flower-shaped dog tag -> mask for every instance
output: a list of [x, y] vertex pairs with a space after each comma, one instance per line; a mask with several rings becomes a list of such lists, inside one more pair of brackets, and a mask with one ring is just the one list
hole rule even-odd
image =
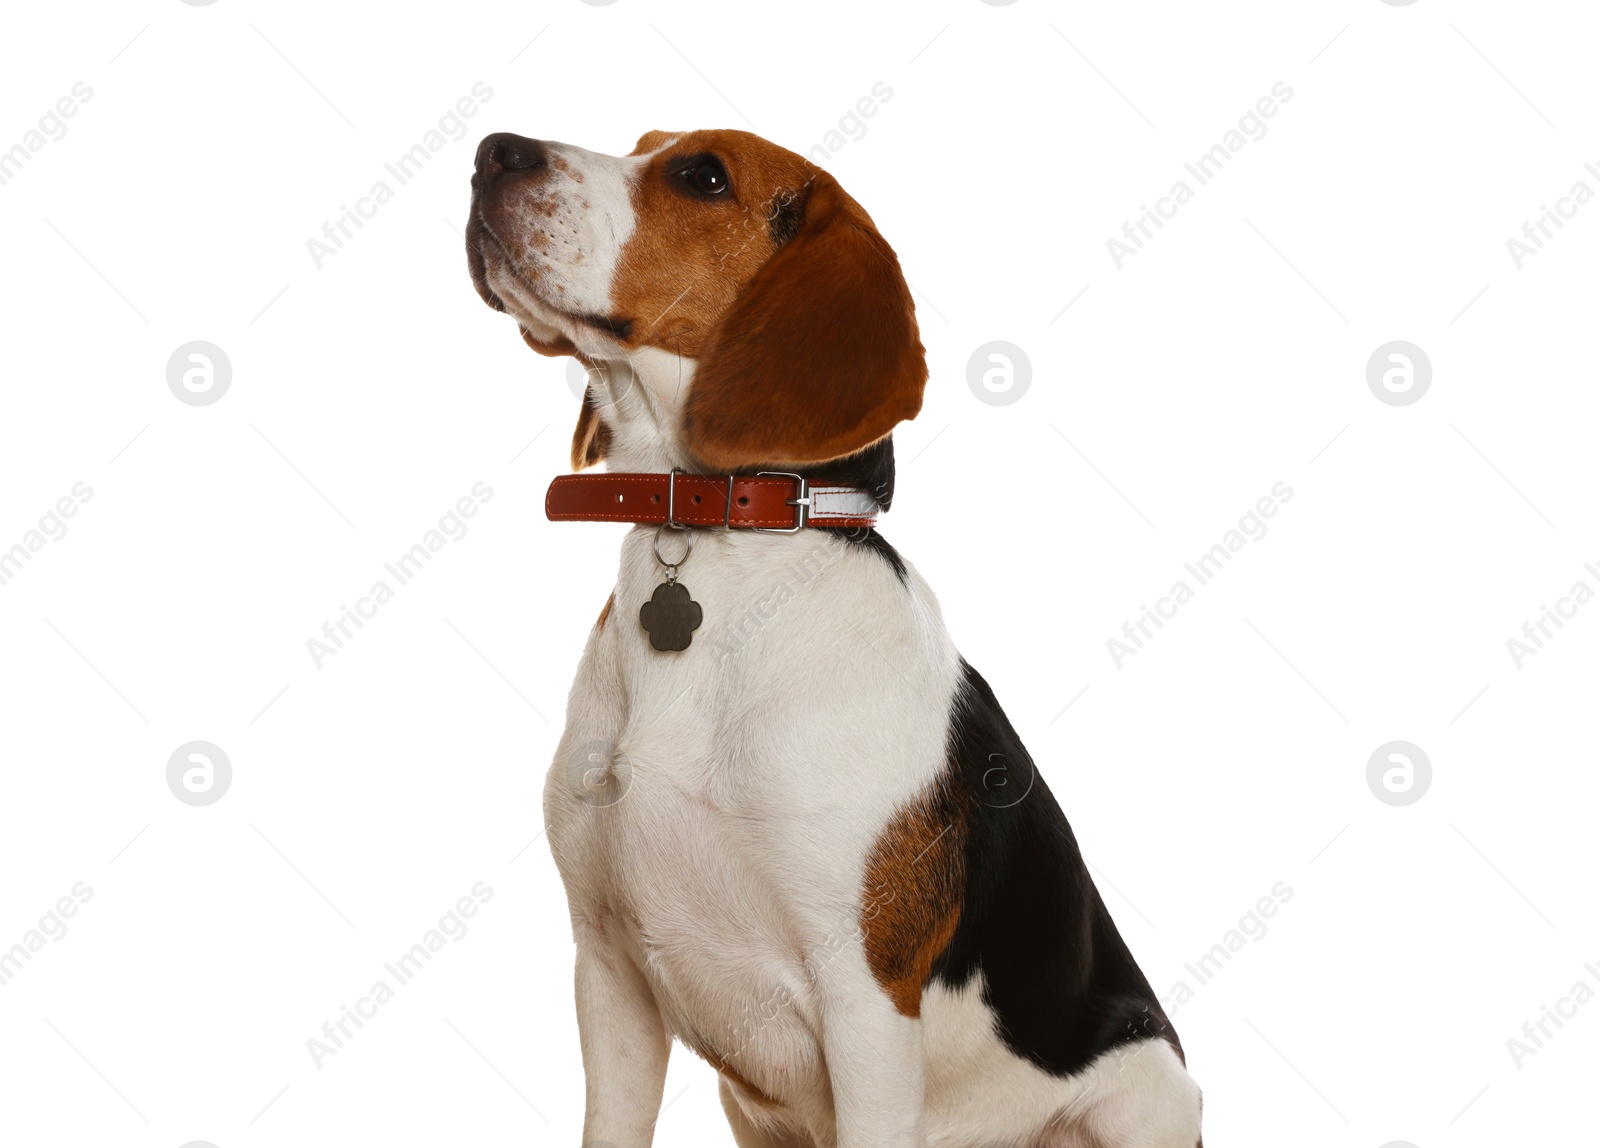
[[682, 651], [691, 644], [692, 631], [700, 626], [703, 616], [702, 606], [692, 600], [687, 588], [672, 579], [656, 586], [650, 601], [640, 607], [640, 622], [649, 635], [651, 646], [658, 651]]

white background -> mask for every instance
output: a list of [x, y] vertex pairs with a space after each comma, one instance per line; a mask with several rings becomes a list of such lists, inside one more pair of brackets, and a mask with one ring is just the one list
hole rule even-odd
[[[982, 4], [489, 3], [413, 8], [145, 0], [12, 7], [6, 18], [0, 147], [12, 146], [79, 80], [94, 95], [0, 192], [5, 416], [0, 422], [0, 550], [18, 542], [79, 481], [94, 495], [0, 590], [5, 677], [0, 832], [0, 949], [17, 943], [80, 880], [94, 895], [0, 990], [0, 1140], [38, 1145], [578, 1144], [583, 1106], [564, 895], [540, 831], [539, 794], [581, 642], [610, 589], [621, 527], [547, 524], [541, 495], [565, 463], [576, 404], [560, 361], [537, 359], [470, 288], [460, 237], [475, 140], [500, 129], [622, 153], [648, 128], [744, 127], [806, 152], [881, 80], [893, 94], [827, 164], [877, 219], [914, 284], [932, 375], [922, 416], [897, 432], [901, 488], [884, 532], [936, 587], [957, 644], [993, 685], [1068, 814], [1124, 935], [1163, 995], [1278, 881], [1294, 891], [1275, 919], [1173, 1015], [1205, 1097], [1210, 1145], [1590, 1144], [1600, 1002], [1587, 1004], [1519, 1067], [1506, 1045], [1600, 960], [1594, 877], [1596, 605], [1585, 608], [1519, 669], [1505, 644], [1600, 560], [1592, 510], [1596, 205], [1587, 206], [1518, 270], [1505, 244], [1600, 161], [1595, 19], [1585, 6], [1470, 3]], [[1280, 480], [1295, 492], [1259, 537], [1119, 670], [1105, 645]], [[480, 480], [494, 496], [427, 568], [319, 670], [305, 645]], [[1120, 271], [1105, 245], [1280, 80], [1293, 100]], [[494, 891], [469, 927], [319, 1068], [306, 1044], [480, 880]], [[494, 94], [453, 142], [318, 270], [305, 245], [481, 80]], [[675, 1049], [658, 1144], [728, 1144], [711, 1069]], [[1014, 342], [1032, 361], [1032, 387], [1010, 406], [981, 404], [966, 384], [968, 356], [991, 339]], [[172, 750], [200, 738], [226, 750], [233, 784], [213, 806], [181, 804], [165, 784]], [[179, 403], [164, 377], [173, 349], [198, 338], [224, 348], [233, 384], [212, 406]], [[1368, 356], [1395, 338], [1425, 350], [1434, 381], [1414, 406], [1380, 403], [1365, 381]], [[1368, 756], [1398, 738], [1427, 752], [1434, 781], [1415, 805], [1384, 805], [1366, 786]]]

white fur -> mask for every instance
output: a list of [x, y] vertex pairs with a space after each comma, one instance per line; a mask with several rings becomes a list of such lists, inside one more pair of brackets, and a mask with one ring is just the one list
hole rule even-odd
[[922, 1002], [928, 1082], [928, 1148], [998, 1148], [1003, 1145], [1031, 1148], [1193, 1148], [1200, 1136], [1199, 1091], [1170, 1045], [1159, 1039], [1134, 1042], [1102, 1055], [1086, 1069], [1066, 1079], [1053, 1076], [1008, 1052], [996, 1031], [993, 1014], [981, 1000], [983, 981], [980, 973], [957, 993], [934, 983], [925, 990]]
[[[635, 619], [663, 574], [649, 550], [653, 531], [638, 528], [625, 538], [612, 619], [592, 636], [569, 701], [568, 722], [545, 792], [548, 833], [565, 880], [583, 964], [586, 947], [611, 947], [648, 981], [659, 1020], [630, 1016], [616, 1031], [634, 1034], [654, 1023], [719, 1056], [764, 1093], [787, 1104], [821, 1142], [833, 1143], [836, 1107], [862, 1130], [839, 1144], [920, 1146], [920, 1025], [898, 1015], [865, 966], [859, 933], [865, 858], [896, 809], [918, 793], [940, 768], [957, 661], [928, 588], [914, 577], [909, 593], [878, 555], [830, 536], [702, 533], [680, 576], [706, 614], [688, 651], [665, 655], [651, 649]], [[614, 804], [589, 804], [608, 756], [622, 759], [608, 783], [623, 794]], [[587, 1137], [629, 1146], [624, 1129], [594, 1111]], [[631, 1035], [614, 1050], [633, 1056]]]
[[[637, 527], [624, 538], [610, 621], [592, 631], [568, 701], [567, 724], [544, 790], [549, 839], [568, 893], [577, 949], [577, 999], [587, 1086], [584, 1140], [634, 1148], [650, 1144], [672, 1036], [720, 1059], [756, 1092], [724, 1079], [724, 1102], [740, 1148], [1021, 1148], [1193, 1148], [1198, 1131], [1198, 1094], [1166, 1044], [1131, 1045], [1068, 1080], [1048, 1075], [1005, 1049], [976, 979], [960, 993], [929, 987], [920, 1020], [899, 1015], [868, 969], [860, 928], [867, 856], [896, 812], [942, 771], [959, 662], [933, 594], [913, 569], [904, 585], [880, 555], [831, 535], [701, 531], [678, 576], [705, 612], [688, 650], [667, 654], [652, 650], [636, 618], [665, 574], [650, 552], [654, 529]], [[606, 313], [620, 245], [637, 225], [627, 205], [627, 183], [641, 162], [551, 145], [584, 180], [553, 183], [562, 234], [533, 275], [489, 261], [489, 282], [515, 317], [537, 335], [561, 332], [602, 363], [592, 374], [612, 435], [608, 465], [615, 471], [661, 471], [686, 462], [676, 430], [695, 364], [660, 349], [626, 355], [610, 336], [569, 319], [567, 311]], [[662, 548], [675, 555], [682, 539], [665, 537]]]
[[551, 174], [523, 189], [510, 217], [519, 240], [540, 233], [546, 240], [542, 246], [520, 243], [509, 245], [502, 258], [487, 252], [487, 282], [515, 317], [537, 335], [550, 339], [553, 333], [565, 333], [585, 352], [615, 347], [593, 329], [575, 321], [572, 315], [609, 315], [612, 282], [620, 254], [635, 226], [630, 189], [646, 157], [609, 157], [560, 143], [545, 145]]

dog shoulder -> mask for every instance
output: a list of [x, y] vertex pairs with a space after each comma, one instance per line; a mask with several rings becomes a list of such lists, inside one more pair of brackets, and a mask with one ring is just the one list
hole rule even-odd
[[924, 987], [931, 983], [959, 992], [976, 981], [1010, 1052], [1058, 1076], [1080, 1072], [1105, 1052], [1134, 1041], [1161, 1038], [1181, 1054], [1175, 1033], [1102, 902], [1065, 816], [984, 678], [963, 661], [960, 680], [950, 702], [946, 761], [938, 776], [885, 826], [868, 861], [862, 896], [862, 917], [868, 958], [880, 986], [905, 1016], [918, 1016]]

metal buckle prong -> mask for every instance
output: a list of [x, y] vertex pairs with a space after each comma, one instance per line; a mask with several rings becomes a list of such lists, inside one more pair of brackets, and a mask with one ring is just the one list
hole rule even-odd
[[674, 529], [687, 529], [686, 525], [675, 522], [675, 479], [677, 474], [682, 472], [679, 468], [673, 467], [669, 472], [669, 502], [666, 520], [663, 526]]
[[776, 476], [793, 478], [797, 484], [797, 493], [795, 498], [785, 500], [786, 504], [796, 508], [796, 520], [794, 526], [783, 528], [756, 527], [756, 531], [778, 533], [796, 533], [805, 527], [812, 502], [808, 480], [800, 474], [792, 472], [774, 472], [760, 471], [757, 476]]

